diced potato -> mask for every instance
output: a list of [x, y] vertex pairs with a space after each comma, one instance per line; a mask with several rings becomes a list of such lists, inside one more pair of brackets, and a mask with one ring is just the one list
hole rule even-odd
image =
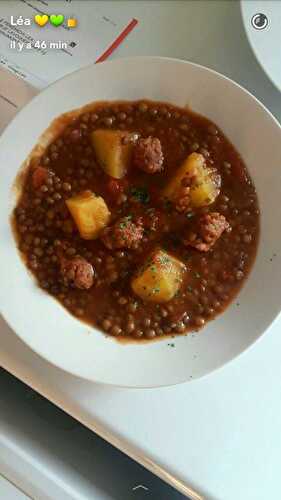
[[103, 198], [94, 194], [92, 191], [85, 191], [67, 200], [66, 199], [66, 204], [74, 220], [82, 238], [87, 240], [96, 239], [99, 235], [101, 231], [109, 222], [111, 215]]
[[182, 180], [187, 176], [192, 176], [190, 195], [190, 201], [191, 207], [199, 207], [208, 205], [214, 202], [220, 191], [221, 179], [218, 173], [206, 166], [205, 158], [201, 154], [195, 153], [191, 153], [178, 170], [164, 191], [164, 195], [171, 201], [175, 200], [180, 189]]
[[112, 130], [97, 130], [92, 133], [92, 141], [98, 161], [106, 173], [112, 177], [119, 179], [125, 176], [131, 158], [132, 148], [133, 147], [132, 143], [123, 144], [123, 139], [128, 133], [124, 131]]
[[155, 252], [148, 260], [143, 267], [132, 281], [131, 285], [134, 292], [144, 300], [158, 303], [170, 301], [179, 289], [181, 285], [186, 269], [185, 265], [177, 259], [164, 251], [160, 249]]

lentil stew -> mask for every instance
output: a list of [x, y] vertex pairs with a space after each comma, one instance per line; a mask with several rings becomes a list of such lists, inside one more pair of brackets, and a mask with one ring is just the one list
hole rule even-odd
[[144, 100], [135, 102], [121, 102], [95, 103], [73, 114], [69, 113], [59, 118], [59, 131], [43, 151], [31, 157], [24, 172], [21, 191], [13, 217], [16, 240], [23, 259], [40, 287], [53, 296], [73, 315], [113, 336], [140, 339], [150, 339], [197, 330], [227, 307], [235, 297], [249, 273], [256, 254], [259, 235], [259, 212], [257, 196], [253, 183], [239, 154], [217, 126], [209, 120], [190, 111], [165, 103]]

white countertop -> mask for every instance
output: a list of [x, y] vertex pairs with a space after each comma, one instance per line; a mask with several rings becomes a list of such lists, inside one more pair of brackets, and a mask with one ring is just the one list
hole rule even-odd
[[[279, 496], [279, 472], [281, 460], [281, 437], [279, 421], [281, 416], [280, 375], [281, 324], [280, 319], [254, 347], [224, 368], [201, 380], [166, 389], [143, 390], [111, 389], [84, 381], [67, 374], [45, 362], [24, 345], [1, 320], [0, 365], [28, 384], [76, 418], [186, 494], [189, 486], [209, 500], [263, 500]], [[192, 60], [217, 70], [239, 82], [253, 93], [281, 120], [281, 96], [263, 73], [253, 56], [243, 29], [238, 1], [171, 1], [111, 2], [113, 9], [130, 9], [130, 14], [139, 20], [139, 24], [114, 56], [139, 55], [163, 55]]]
[[19, 490], [11, 483], [2, 476], [0, 474], [0, 489], [1, 493], [5, 499], [6, 500], [30, 500], [26, 495]]

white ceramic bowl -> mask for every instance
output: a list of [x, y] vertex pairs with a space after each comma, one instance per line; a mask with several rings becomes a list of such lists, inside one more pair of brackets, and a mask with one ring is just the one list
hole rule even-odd
[[[150, 387], [170, 385], [201, 377], [226, 363], [255, 342], [271, 324], [280, 312], [281, 266], [281, 233], [279, 227], [281, 216], [281, 178], [280, 174], [281, 152], [281, 128], [275, 119], [252, 95], [230, 80], [215, 72], [191, 63], [177, 60], [153, 57], [143, 57], [117, 60], [88, 67], [70, 75], [52, 85], [32, 100], [15, 118], [1, 137], [0, 146], [1, 179], [0, 186], [0, 253], [1, 271], [0, 304], [4, 317], [16, 332], [32, 349], [52, 363], [71, 373], [101, 383], [132, 387]], [[244, 159], [257, 188], [261, 211], [261, 236], [256, 262], [248, 280], [237, 298], [229, 308], [214, 321], [209, 323], [200, 333], [172, 339], [176, 347], [170, 348], [171, 340], [167, 339], [145, 344], [121, 344], [75, 319], [53, 299], [36, 286], [19, 257], [9, 223], [9, 217], [15, 201], [11, 191], [11, 187], [18, 170], [44, 130], [57, 115], [96, 100], [137, 99], [144, 98], [166, 101], [182, 106], [189, 105], [194, 110], [216, 122], [231, 140]]]

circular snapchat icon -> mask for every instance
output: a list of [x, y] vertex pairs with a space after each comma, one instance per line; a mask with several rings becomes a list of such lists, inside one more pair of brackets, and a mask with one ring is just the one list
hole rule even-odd
[[266, 15], [262, 13], [257, 13], [252, 17], [251, 22], [251, 23], [254, 29], [259, 30], [263, 30], [267, 27], [269, 23], [268, 19]]

